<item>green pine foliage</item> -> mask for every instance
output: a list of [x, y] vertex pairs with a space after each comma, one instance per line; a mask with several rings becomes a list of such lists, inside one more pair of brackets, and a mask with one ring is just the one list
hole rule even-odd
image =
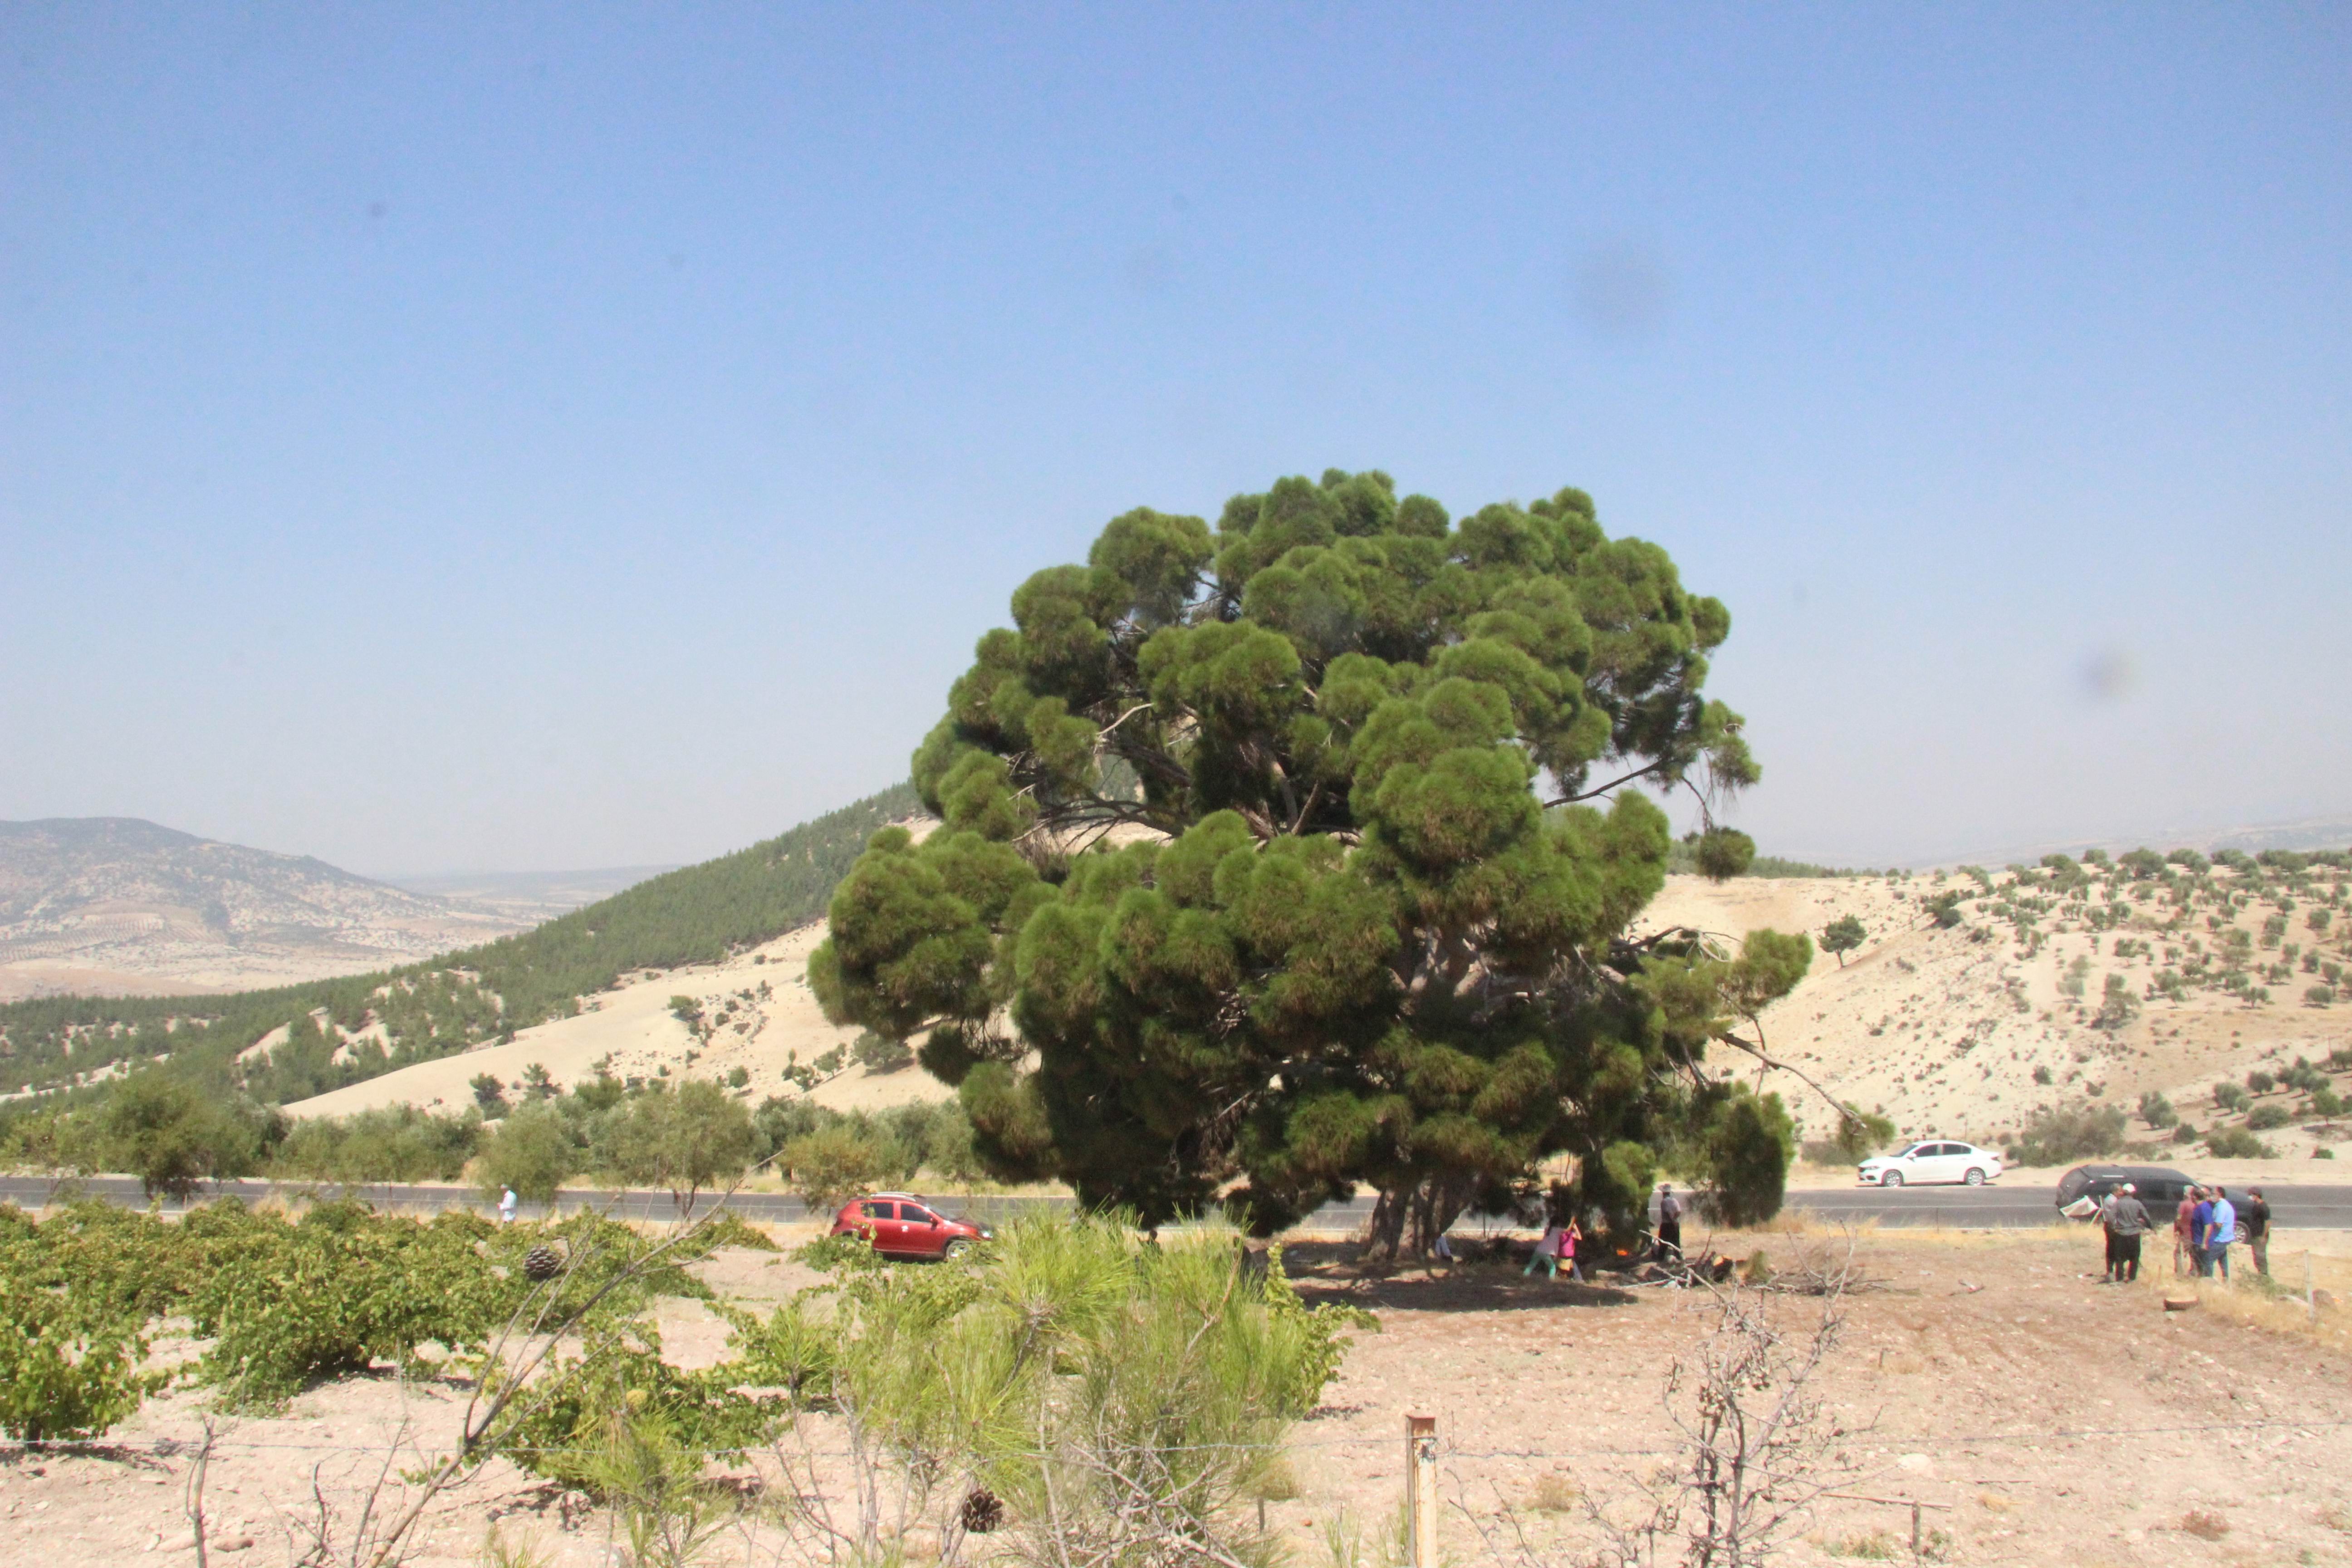
[[[1014, 628], [989, 631], [914, 762], [916, 785], [945, 826], [919, 847], [901, 830], [882, 831], [831, 901], [832, 937], [811, 960], [811, 981], [831, 1017], [920, 1046], [923, 1067], [959, 1089], [981, 1159], [1004, 1179], [1063, 1178], [1087, 1204], [1131, 1205], [1150, 1224], [1223, 1199], [1253, 1229], [1268, 1230], [1362, 1182], [1381, 1191], [1380, 1238], [1423, 1245], [1467, 1205], [1509, 1206], [1549, 1155], [1581, 1154], [1583, 1201], [1628, 1224], [1658, 1163], [1701, 1176], [1739, 1215], [1771, 1212], [1794, 1139], [1785, 1110], [1705, 1064], [1706, 1049], [1803, 974], [1810, 941], [1759, 931], [1738, 955], [1680, 940], [1627, 944], [1626, 927], [1662, 886], [1673, 848], [1664, 814], [1626, 784], [1719, 801], [1758, 778], [1737, 714], [1702, 691], [1729, 612], [1685, 589], [1663, 549], [1603, 534], [1582, 491], [1487, 507], [1456, 523], [1428, 497], [1397, 497], [1386, 475], [1332, 472], [1229, 501], [1219, 524], [1139, 509], [1109, 522], [1084, 564], [1041, 571], [1013, 595]], [[1709, 826], [1688, 848], [1706, 875], [1738, 876], [1754, 863], [1746, 836]], [[1102, 836], [1126, 824], [1160, 836], [1111, 848]]]
[[[215, 1100], [241, 1096], [264, 1106], [299, 1100], [414, 1063], [446, 1057], [578, 1008], [579, 1001], [637, 970], [716, 960], [818, 918], [837, 884], [877, 826], [921, 809], [912, 787], [901, 784], [731, 855], [660, 876], [529, 931], [404, 969], [214, 997], [47, 997], [0, 1005], [0, 1090], [58, 1089], [68, 1103], [100, 1100], [113, 1092], [113, 1072], [167, 1061], [171, 1074]], [[282, 1028], [286, 1035], [256, 1060], [238, 1062], [238, 1055]], [[20, 1100], [5, 1115], [18, 1118], [38, 1108]]]

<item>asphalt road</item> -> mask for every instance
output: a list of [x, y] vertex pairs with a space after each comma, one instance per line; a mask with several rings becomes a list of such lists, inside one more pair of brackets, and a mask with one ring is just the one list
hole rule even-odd
[[[2056, 1218], [2054, 1187], [2000, 1182], [1972, 1189], [1964, 1186], [1801, 1190], [1788, 1194], [1788, 1207], [1829, 1220], [1962, 1228], [2042, 1226]], [[435, 1212], [455, 1207], [488, 1208], [476, 1189], [457, 1184], [371, 1185], [345, 1189], [300, 1184], [239, 1181], [205, 1184], [196, 1201], [235, 1195], [253, 1203], [268, 1196], [350, 1195], [392, 1211]], [[2276, 1185], [2265, 1188], [2279, 1228], [2352, 1229], [2352, 1185]], [[617, 1218], [649, 1220], [677, 1218], [677, 1209], [667, 1192], [567, 1191], [563, 1208], [609, 1207]], [[807, 1218], [806, 1205], [795, 1195], [739, 1193], [727, 1205], [746, 1218], [765, 1223], [788, 1223]], [[1017, 1209], [1068, 1200], [979, 1196], [960, 1199], [942, 1195], [942, 1206], [984, 1221], [1007, 1216]], [[0, 1176], [0, 1199], [30, 1208], [69, 1194], [45, 1178]], [[1369, 1218], [1374, 1200], [1364, 1195], [1316, 1211], [1308, 1228], [1340, 1231], [1359, 1227]], [[82, 1194], [129, 1206], [145, 1207], [146, 1201], [137, 1179], [97, 1176], [74, 1184]], [[536, 1215], [536, 1205], [523, 1205], [525, 1215]]]

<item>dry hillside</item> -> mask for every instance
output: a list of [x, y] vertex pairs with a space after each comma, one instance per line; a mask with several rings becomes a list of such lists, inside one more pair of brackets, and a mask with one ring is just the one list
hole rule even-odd
[[[581, 1014], [520, 1030], [511, 1041], [405, 1068], [286, 1108], [294, 1116], [337, 1115], [404, 1102], [448, 1111], [472, 1104], [471, 1079], [485, 1072], [518, 1088], [530, 1065], [542, 1066], [556, 1083], [567, 1087], [594, 1076], [600, 1064], [619, 1078], [691, 1077], [726, 1079], [739, 1068], [746, 1074], [742, 1092], [751, 1099], [796, 1091], [785, 1073], [848, 1048], [858, 1032], [827, 1024], [809, 990], [805, 976], [807, 955], [824, 933], [822, 922], [783, 935], [722, 963], [638, 972], [585, 1002]], [[950, 1090], [911, 1065], [879, 1073], [848, 1063], [812, 1090], [814, 1100], [835, 1110], [866, 1109], [948, 1097]], [[678, 997], [689, 997], [701, 1023], [690, 1026], [673, 1006]]]
[[[2162, 885], [2132, 884], [2122, 898], [2054, 896], [2049, 885], [2019, 887], [2014, 873], [1995, 873], [1990, 890], [1968, 876], [1937, 872], [1894, 878], [1741, 879], [1721, 885], [1676, 877], [1643, 917], [1643, 929], [1682, 924], [1733, 937], [1761, 926], [1815, 934], [1842, 914], [1858, 917], [1870, 934], [1843, 964], [1823, 953], [1800, 989], [1764, 1015], [1768, 1045], [1849, 1101], [1888, 1115], [1906, 1137], [1937, 1134], [1998, 1143], [2038, 1107], [2103, 1101], [2129, 1109], [2149, 1089], [2164, 1093], [2200, 1128], [2212, 1125], [2214, 1085], [2352, 1045], [2352, 1010], [2305, 1000], [2346, 957], [2340, 924], [2326, 912], [2340, 907], [2342, 880], [2319, 880], [2316, 890], [2252, 893], [2244, 875], [2214, 875], [2206, 901], [2178, 909]], [[2352, 1131], [2304, 1116], [2263, 1136], [2282, 1154], [2302, 1155]], [[1820, 1098], [1782, 1083], [1801, 1120], [1825, 1131], [1828, 1119]], [[2221, 989], [2234, 931], [2250, 975], [2245, 993]], [[2108, 975], [2116, 975], [2135, 1005], [2100, 1021]], [[1939, 926], [1930, 902], [1953, 891], [1966, 892], [1953, 926]], [[2330, 930], [2310, 929], [2315, 912]]]
[[[2343, 933], [2326, 914], [2344, 895], [2340, 879], [2324, 870], [2298, 890], [2281, 879], [2214, 870], [2202, 884], [2125, 883], [2113, 898], [2096, 877], [2064, 893], [2046, 873], [1997, 873], [1988, 887], [1960, 873], [1837, 879], [1742, 879], [1724, 884], [1675, 876], [1638, 928], [1689, 926], [1733, 939], [1761, 926], [1815, 934], [1843, 914], [1859, 918], [1869, 935], [1843, 963], [1823, 952], [1799, 990], [1764, 1016], [1768, 1045], [1840, 1099], [1888, 1115], [1905, 1137], [1937, 1133], [1998, 1144], [2039, 1107], [2102, 1102], [2131, 1109], [2148, 1089], [2167, 1093], [2200, 1129], [2215, 1125], [2214, 1084], [2352, 1046], [2352, 1007], [2310, 1005], [2305, 994], [2343, 959]], [[486, 1071], [511, 1087], [536, 1063], [564, 1085], [592, 1075], [601, 1061], [622, 1078], [744, 1076], [747, 1097], [791, 1092], [788, 1072], [849, 1047], [856, 1034], [826, 1024], [806, 987], [805, 957], [824, 933], [821, 923], [784, 935], [720, 964], [635, 973], [587, 1002], [581, 1015], [524, 1029], [509, 1043], [419, 1065], [289, 1107], [295, 1115], [337, 1114], [403, 1101], [451, 1110], [471, 1102], [470, 1079]], [[912, 1066], [877, 1073], [849, 1064], [813, 1091], [818, 1101], [842, 1110], [943, 1097], [948, 1090]], [[2261, 1135], [2282, 1155], [2303, 1155], [2348, 1134], [2335, 1123], [2300, 1114]], [[1803, 1124], [1827, 1131], [1826, 1102], [1783, 1074], [1774, 1078]], [[1969, 894], [1943, 925], [1931, 905], [1953, 893]], [[2109, 1004], [2107, 975], [2118, 976], [2129, 1007]], [[689, 1026], [672, 1005], [684, 995], [701, 1022]], [[2242, 982], [2225, 982], [2223, 963], [2243, 963]], [[2263, 1102], [2301, 1107], [2301, 1098], [2278, 1091]], [[2135, 1121], [2132, 1137], [2158, 1136]]]

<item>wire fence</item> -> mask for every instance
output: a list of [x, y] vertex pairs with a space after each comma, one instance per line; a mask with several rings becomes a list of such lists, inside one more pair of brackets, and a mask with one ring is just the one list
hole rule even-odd
[[[1970, 1448], [2000, 1445], [2153, 1436], [2272, 1432], [2307, 1436], [2352, 1426], [2352, 1419], [2314, 1421], [2275, 1420], [2095, 1427], [2040, 1428], [2001, 1433], [1969, 1432], [1958, 1446]], [[0, 1452], [47, 1454], [90, 1453], [104, 1457], [140, 1453], [168, 1458], [194, 1453], [201, 1445], [192, 1438], [0, 1439]], [[1682, 1452], [1677, 1447], [1583, 1446], [1532, 1448], [1471, 1448], [1440, 1441], [1441, 1458], [1537, 1460], [1654, 1457]], [[1209, 1452], [1258, 1453], [1343, 1449], [1394, 1449], [1400, 1445], [1397, 1436], [1369, 1435], [1297, 1439], [1270, 1444], [1157, 1445], [1155, 1451], [1173, 1454]], [[225, 1431], [209, 1439], [215, 1453], [229, 1450], [382, 1454], [387, 1447], [424, 1449], [430, 1446], [415, 1442], [299, 1441], [244, 1438]], [[1865, 1435], [1888, 1447], [1954, 1447], [1951, 1433], [1899, 1434], [1873, 1431]], [[574, 1453], [576, 1448], [500, 1446], [495, 1451], [509, 1458]], [[851, 1449], [793, 1447], [795, 1455], [842, 1459], [870, 1458]]]

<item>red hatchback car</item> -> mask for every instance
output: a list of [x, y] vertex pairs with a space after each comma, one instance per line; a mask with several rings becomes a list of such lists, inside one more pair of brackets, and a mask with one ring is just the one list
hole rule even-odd
[[877, 1253], [892, 1257], [923, 1258], [953, 1258], [992, 1235], [988, 1229], [962, 1219], [942, 1216], [927, 1200], [904, 1193], [879, 1193], [852, 1201], [838, 1211], [830, 1234], [864, 1236]]

